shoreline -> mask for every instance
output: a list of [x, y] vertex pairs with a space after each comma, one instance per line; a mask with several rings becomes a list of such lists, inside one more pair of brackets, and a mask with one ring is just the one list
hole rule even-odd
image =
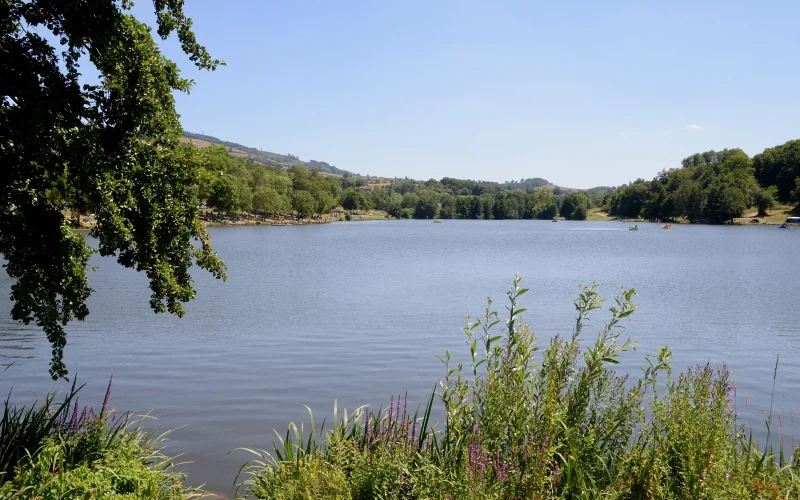
[[[407, 220], [412, 221], [433, 221], [434, 219], [404, 219], [368, 216], [355, 216], [350, 220], [338, 219], [330, 217], [318, 219], [283, 220], [278, 219], [268, 220], [235, 220], [227, 219], [211, 221], [200, 219], [205, 227], [247, 227], [256, 226], [279, 227], [319, 225], [341, 222], [391, 221]], [[692, 223], [686, 220], [670, 221], [663, 221], [659, 224], [689, 225], [728, 226], [778, 226], [784, 223], [743, 217], [734, 219], [733, 223], [721, 224]], [[635, 224], [657, 224], [655, 221], [643, 219], [595, 218], [590, 218], [580, 221], [572, 221], [558, 217], [554, 220], [561, 222], [611, 222]], [[81, 220], [81, 226], [71, 228], [76, 231], [89, 231], [94, 227], [94, 223], [85, 223]], [[542, 219], [488, 219], [491, 221], [508, 220], [548, 222], [550, 220]], [[440, 221], [471, 220], [477, 220], [486, 221], [487, 219], [436, 219]]]
[[[250, 226], [296, 226], [329, 224], [339, 222], [393, 221], [428, 221], [432, 222], [435, 219], [400, 219], [396, 218], [386, 219], [365, 219], [355, 219], [348, 221], [336, 219], [331, 219], [319, 221], [295, 221], [291, 223], [283, 224], [274, 224], [267, 222], [254, 221], [218, 222], [204, 222], [206, 227], [227, 227]], [[590, 219], [575, 221], [558, 218], [557, 222], [611, 222], [637, 224], [661, 224], [684, 225], [727, 226], [779, 226], [783, 222], [759, 222], [755, 223], [751, 222], [738, 221], [728, 224], [719, 224], [693, 223], [686, 221], [663, 221], [660, 223], [643, 219]], [[490, 221], [530, 221], [548, 222], [551, 220], [529, 219], [487, 219]], [[439, 218], [440, 221], [486, 221], [486, 219], [443, 219]], [[89, 229], [89, 227], [84, 227], [80, 229]]]

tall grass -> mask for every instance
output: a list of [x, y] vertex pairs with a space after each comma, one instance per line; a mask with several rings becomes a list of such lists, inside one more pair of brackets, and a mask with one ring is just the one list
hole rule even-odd
[[77, 395], [83, 386], [76, 387], [76, 378], [71, 388], [61, 403], [55, 403], [56, 393], [48, 394], [41, 403], [36, 402], [28, 406], [17, 407], [10, 404], [10, 394], [4, 402], [3, 415], [0, 421], [0, 484], [13, 479], [16, 467], [21, 460], [36, 453], [44, 440], [53, 435], [83, 428], [88, 418], [88, 410], [81, 415]]
[[186, 490], [182, 485], [184, 475], [174, 471], [174, 457], [168, 457], [162, 453], [162, 442], [168, 433], [156, 435], [142, 427], [145, 417], [131, 419], [128, 414], [119, 414], [109, 409], [111, 379], [99, 412], [88, 406], [79, 406], [78, 394], [83, 386], [76, 387], [75, 382], [62, 401], [56, 402], [56, 394], [48, 394], [41, 403], [20, 407], [12, 406], [9, 399], [5, 400], [3, 417], [0, 421], [0, 498], [149, 498], [180, 499], [200, 495], [200, 490]]
[[[706, 498], [800, 498], [797, 453], [784, 454], [782, 443], [777, 452], [767, 443], [762, 451], [735, 418], [729, 368], [698, 365], [672, 377], [670, 350], [665, 347], [646, 357], [640, 376], [634, 378], [616, 371], [622, 355], [634, 351], [637, 344], [621, 337], [621, 323], [635, 311], [634, 290], [623, 290], [608, 309], [609, 319], [590, 342], [583, 341], [588, 318], [605, 304], [595, 285], [582, 287], [575, 303], [576, 322], [570, 337], [555, 336], [540, 348], [533, 330], [521, 320], [520, 298], [527, 293], [517, 277], [507, 295], [506, 313], [502, 321], [490, 299], [480, 318], [468, 321], [463, 329], [469, 348], [468, 362], [456, 362], [448, 351], [443, 355], [444, 376], [422, 410], [409, 411], [407, 398], [391, 399], [388, 407], [374, 412], [364, 407], [338, 417], [336, 407], [330, 431], [316, 424], [311, 414], [311, 430], [290, 423], [288, 433], [275, 439], [272, 451], [248, 450], [258, 456], [242, 467], [237, 495], [258, 498], [608, 498], [631, 499]], [[442, 429], [430, 428], [430, 418], [435, 397], [442, 403], [445, 419]], [[771, 413], [766, 424], [771, 429]]]

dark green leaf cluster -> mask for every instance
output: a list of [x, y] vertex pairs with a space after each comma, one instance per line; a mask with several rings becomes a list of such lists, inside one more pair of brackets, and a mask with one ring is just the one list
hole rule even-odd
[[[526, 190], [509, 188], [517, 184], [507, 183], [503, 184], [478, 181], [444, 178], [440, 181], [432, 180], [423, 182], [406, 179], [396, 180], [388, 186], [375, 188], [371, 194], [373, 207], [387, 211], [392, 217], [403, 218], [432, 219], [436, 218], [455, 219], [551, 219], [559, 215], [564, 197], [556, 195], [545, 187], [530, 188]], [[584, 210], [581, 214], [576, 212], [576, 218], [584, 218], [592, 202], [584, 193], [575, 193], [567, 196], [579, 196]], [[528, 179], [533, 185], [537, 179]]]
[[783, 202], [800, 204], [800, 140], [792, 140], [781, 145], [765, 149], [765, 151], [753, 157], [753, 163], [756, 178], [762, 186], [775, 186], [777, 190], [777, 198]]
[[[97, 221], [91, 233], [99, 242], [99, 254], [116, 256], [120, 264], [146, 273], [150, 281], [152, 309], [183, 315], [182, 303], [194, 297], [189, 269], [193, 263], [223, 278], [224, 266], [214, 253], [199, 219], [192, 190], [201, 160], [199, 153], [180, 146], [181, 129], [175, 109], [174, 91], [188, 91], [192, 82], [181, 77], [175, 63], [161, 55], [148, 27], [127, 12], [131, 2], [97, 1], [7, 0], [0, 5], [0, 158], [4, 173], [0, 178], [0, 248], [12, 283], [13, 318], [27, 324], [33, 321], [44, 330], [53, 348], [50, 372], [54, 378], [68, 375], [62, 359], [66, 338], [64, 327], [70, 320], [87, 316], [86, 300], [90, 292], [85, 269], [91, 253], [82, 236], [73, 233], [63, 209], [68, 205], [74, 214], [92, 214]], [[159, 36], [165, 38], [175, 31], [184, 51], [198, 68], [214, 70], [218, 64], [196, 41], [181, 0], [154, 1]], [[100, 74], [98, 83], [83, 83], [84, 65]]]
[[220, 147], [209, 147], [201, 151], [204, 161], [194, 185], [195, 199], [196, 203], [204, 203], [221, 212], [231, 215], [243, 212], [251, 212], [266, 215], [284, 215], [294, 212], [300, 217], [308, 217], [329, 213], [331, 209], [339, 204], [339, 198], [342, 192], [341, 178], [334, 176], [325, 176], [316, 170], [309, 171], [304, 167], [296, 165], [288, 169], [268, 166], [232, 156]]
[[762, 214], [774, 203], [773, 191], [760, 187], [755, 177], [754, 162], [741, 149], [727, 149], [722, 151], [711, 151], [693, 155], [683, 160], [681, 168], [663, 171], [650, 182], [640, 179], [607, 194], [604, 203], [610, 214], [621, 217], [672, 220], [684, 217], [690, 221], [717, 224], [730, 222], [736, 217], [740, 217], [751, 206], [757, 206]]

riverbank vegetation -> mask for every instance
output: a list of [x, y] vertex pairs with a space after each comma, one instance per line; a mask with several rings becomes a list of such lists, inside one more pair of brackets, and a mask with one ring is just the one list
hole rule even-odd
[[74, 385], [63, 401], [55, 402], [55, 394], [48, 395], [41, 404], [18, 408], [5, 401], [3, 415], [0, 421], [0, 498], [138, 498], [183, 499], [196, 494], [182, 486], [183, 475], [173, 470], [172, 460], [161, 452], [161, 441], [165, 435], [156, 436], [142, 428], [142, 419], [132, 419], [127, 415], [119, 415], [108, 408], [111, 386], [110, 382], [99, 414], [92, 409], [78, 404], [78, 390]]
[[[331, 430], [315, 424], [312, 414], [310, 434], [293, 424], [284, 437], [279, 437], [272, 452], [247, 450], [259, 456], [245, 466], [238, 494], [261, 499], [329, 498], [542, 498], [687, 499], [800, 498], [800, 456], [794, 451], [770, 446], [758, 447], [735, 414], [735, 385], [727, 366], [697, 366], [673, 375], [668, 347], [645, 357], [641, 374], [636, 378], [616, 372], [621, 356], [634, 350], [635, 344], [620, 337], [621, 322], [635, 311], [634, 290], [623, 290], [609, 309], [610, 318], [594, 339], [585, 339], [584, 329], [591, 314], [602, 307], [596, 286], [584, 287], [575, 303], [577, 319], [572, 335], [552, 338], [541, 348], [532, 329], [522, 321], [518, 299], [526, 293], [517, 279], [508, 295], [507, 316], [502, 323], [490, 300], [479, 320], [468, 320], [464, 330], [468, 348], [466, 362], [460, 362], [448, 352], [443, 356], [444, 377], [423, 409], [409, 410], [407, 398], [392, 399], [386, 409], [361, 408], [341, 416], [335, 411]], [[434, 399], [439, 400], [445, 416], [442, 429], [431, 426]], [[779, 434], [770, 410], [767, 418], [768, 432]]]

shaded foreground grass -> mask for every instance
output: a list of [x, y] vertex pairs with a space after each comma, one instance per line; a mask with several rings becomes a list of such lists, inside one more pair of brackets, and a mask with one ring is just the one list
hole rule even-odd
[[[668, 347], [646, 357], [641, 375], [635, 379], [614, 369], [623, 353], [634, 350], [636, 344], [621, 338], [620, 322], [634, 312], [633, 290], [623, 290], [609, 309], [610, 319], [592, 341], [582, 347], [583, 331], [590, 314], [604, 303], [595, 286], [582, 288], [575, 305], [578, 320], [570, 338], [554, 337], [541, 349], [531, 328], [520, 320], [519, 298], [527, 292], [517, 279], [508, 294], [507, 314], [503, 323], [489, 301], [481, 318], [463, 327], [470, 353], [466, 363], [455, 363], [449, 352], [444, 354], [445, 375], [421, 412], [409, 412], [406, 399], [393, 400], [388, 408], [375, 410], [365, 407], [333, 417], [333, 427], [327, 431], [312, 420], [309, 432], [291, 423], [286, 435], [277, 437], [273, 451], [247, 450], [258, 457], [244, 465], [237, 495], [262, 499], [339, 498], [526, 498], [693, 499], [800, 498], [798, 453], [758, 446], [738, 422], [732, 406], [734, 395], [727, 366], [695, 366], [673, 377]], [[444, 405], [445, 421], [442, 429], [431, 427], [430, 416], [435, 397]], [[771, 413], [766, 423], [772, 434]]]

